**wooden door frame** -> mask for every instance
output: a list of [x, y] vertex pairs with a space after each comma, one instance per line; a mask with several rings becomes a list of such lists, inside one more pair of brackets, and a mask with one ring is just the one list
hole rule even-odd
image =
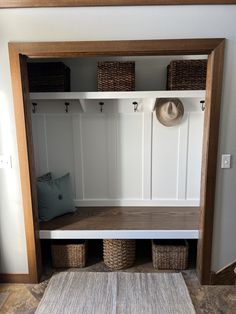
[[12, 83], [14, 102], [16, 127], [23, 203], [29, 271], [28, 282], [37, 283], [40, 279], [40, 269], [41, 261], [38, 254], [40, 250], [38, 221], [36, 215], [35, 181], [33, 165], [32, 142], [28, 121], [30, 116], [27, 112], [27, 105], [29, 97], [28, 87], [24, 82], [24, 63], [26, 58], [63, 58], [85, 56], [142, 56], [191, 55], [208, 55], [206, 98], [206, 107], [205, 111], [201, 179], [200, 212], [200, 237], [198, 242], [197, 269], [199, 279], [202, 284], [211, 284], [211, 259], [215, 194], [219, 127], [221, 96], [224, 55], [224, 38], [207, 38], [205, 39], [186, 39], [115, 41], [90, 41], [68, 42], [29, 42], [9, 43], [9, 51]]
[[69, 7], [92, 6], [124, 6], [157, 5], [217, 5], [222, 4], [226, 5], [231, 4], [236, 4], [236, 0], [1, 0], [0, 8], [26, 8], [33, 7], [31, 8], [48, 7]]

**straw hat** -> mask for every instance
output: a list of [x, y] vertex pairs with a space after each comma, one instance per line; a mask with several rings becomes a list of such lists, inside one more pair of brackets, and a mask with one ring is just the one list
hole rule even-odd
[[179, 99], [175, 98], [169, 98], [171, 99], [163, 98], [158, 98], [156, 102], [155, 109], [157, 118], [161, 124], [162, 124], [168, 127], [174, 126], [178, 124], [182, 118], [184, 114], [184, 107], [182, 103]]

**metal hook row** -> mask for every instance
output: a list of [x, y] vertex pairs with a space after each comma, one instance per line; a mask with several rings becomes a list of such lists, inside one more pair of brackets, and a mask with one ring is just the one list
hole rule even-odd
[[[32, 105], [33, 109], [32, 107], [32, 113], [34, 113], [35, 115], [38, 104], [35, 102], [33, 102]], [[65, 102], [64, 107], [65, 105], [65, 112], [68, 113], [69, 112], [69, 108], [70, 104], [69, 102]]]
[[[137, 112], [138, 108], [138, 102], [135, 101], [131, 104], [133, 104], [133, 108], [134, 112]], [[33, 102], [32, 105], [33, 109], [32, 107], [32, 111], [35, 115], [37, 107], [37, 103], [35, 102]], [[69, 108], [70, 104], [69, 102], [65, 102], [64, 107], [65, 105], [65, 112], [67, 113], [69, 112]], [[99, 102], [100, 110], [101, 114], [103, 111], [104, 102]]]
[[[137, 112], [138, 108], [138, 102], [135, 101], [132, 103], [134, 107], [134, 112]], [[99, 102], [100, 107], [100, 111], [102, 114], [103, 110], [104, 102]]]

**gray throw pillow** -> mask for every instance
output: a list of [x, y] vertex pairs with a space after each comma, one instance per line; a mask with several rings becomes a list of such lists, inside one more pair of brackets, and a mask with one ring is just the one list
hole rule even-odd
[[47, 181], [52, 180], [52, 176], [51, 172], [49, 172], [37, 178], [37, 181]]
[[58, 216], [74, 211], [75, 209], [73, 202], [72, 188], [71, 186], [70, 177], [69, 173], [59, 178], [48, 180], [38, 180], [37, 183], [38, 201], [39, 213], [39, 217], [41, 221], [47, 221], [52, 219]]

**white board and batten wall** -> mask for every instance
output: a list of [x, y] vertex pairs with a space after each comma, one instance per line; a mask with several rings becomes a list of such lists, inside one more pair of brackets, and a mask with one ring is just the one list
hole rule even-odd
[[204, 114], [201, 109], [200, 99], [186, 98], [182, 100], [185, 110], [184, 117], [180, 124], [174, 127], [165, 127], [157, 119], [155, 113], [150, 110], [153, 106], [154, 99], [139, 100], [138, 112], [134, 112], [132, 100], [128, 99], [104, 100], [103, 112], [100, 112], [99, 100], [83, 100], [83, 106], [77, 101], [72, 101], [68, 113], [64, 112], [64, 103], [60, 101], [39, 101], [36, 114], [32, 114], [36, 167], [37, 174], [42, 175], [50, 170], [55, 177], [70, 172], [73, 188], [75, 205], [82, 206], [199, 206], [201, 156], [202, 148], [203, 120]]

